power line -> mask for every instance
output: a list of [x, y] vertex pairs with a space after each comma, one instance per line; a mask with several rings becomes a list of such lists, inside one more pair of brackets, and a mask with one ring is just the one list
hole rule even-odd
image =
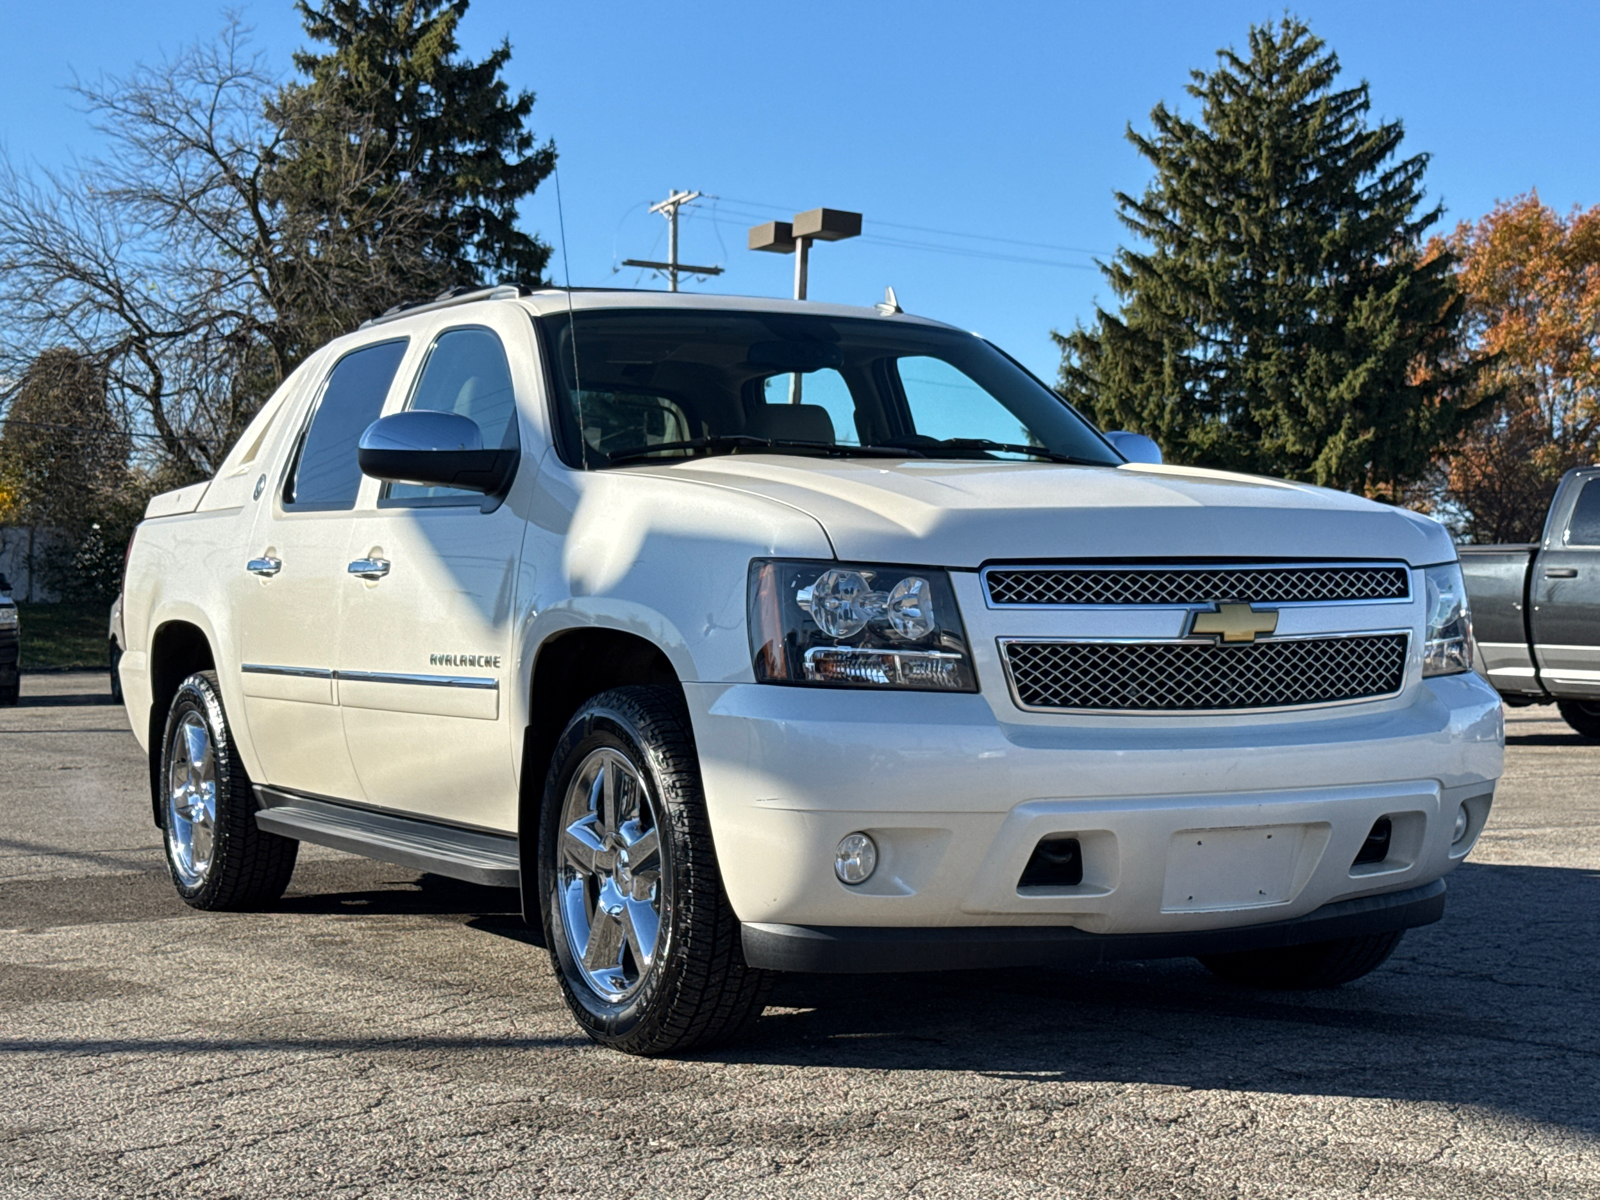
[[[873, 225], [917, 232], [1052, 250], [1068, 253], [1077, 253], [1109, 257], [1112, 252], [1083, 247], [1035, 241], [886, 221], [874, 219]], [[732, 198], [707, 196], [730, 204], [754, 209], [761, 213], [772, 211], [787, 211], [790, 207]]]
[[864, 235], [863, 240], [873, 244], [996, 261], [1090, 271], [1098, 271], [1098, 266], [1092, 263], [1073, 263], [1016, 255], [1010, 255], [972, 248], [940, 246], [933, 244], [880, 236]]

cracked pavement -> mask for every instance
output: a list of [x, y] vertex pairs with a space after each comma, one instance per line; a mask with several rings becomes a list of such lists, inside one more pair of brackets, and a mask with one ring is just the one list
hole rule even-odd
[[870, 978], [784, 978], [752, 1040], [712, 1054], [677, 1060], [633, 1060], [587, 1043], [566, 1015], [544, 951], [515, 914], [516, 897], [305, 846], [289, 895], [269, 913], [193, 913], [172, 892], [150, 817], [145, 764], [100, 675], [25, 676], [22, 706], [0, 714], [0, 1197], [774, 1196], [823, 1197], [1600, 1197], [1600, 815], [1595, 786], [1600, 756], [1543, 708], [1510, 711], [1508, 770], [1482, 843], [1452, 879], [1445, 921], [1412, 933], [1380, 972], [1335, 992], [1259, 994], [1222, 985], [1192, 961], [1119, 964], [1082, 972], [1026, 971]]

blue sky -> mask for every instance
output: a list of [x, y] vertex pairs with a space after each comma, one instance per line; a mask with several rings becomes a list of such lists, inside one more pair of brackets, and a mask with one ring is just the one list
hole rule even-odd
[[[1188, 69], [1210, 67], [1218, 46], [1243, 44], [1249, 25], [1282, 15], [1273, 3], [946, 3], [683, 4], [475, 0], [462, 29], [464, 48], [475, 55], [508, 36], [514, 48], [508, 79], [539, 94], [532, 125], [559, 145], [572, 282], [638, 284], [638, 271], [612, 272], [619, 259], [665, 257], [665, 223], [645, 208], [675, 187], [717, 195], [684, 220], [682, 259], [726, 266], [722, 279], [690, 288], [767, 295], [788, 295], [793, 260], [744, 249], [747, 226], [821, 204], [865, 213], [864, 237], [813, 252], [811, 297], [867, 305], [892, 283], [907, 310], [947, 320], [990, 336], [1048, 379], [1058, 362], [1048, 332], [1089, 318], [1108, 292], [1091, 261], [1122, 242], [1111, 193], [1142, 188], [1149, 173], [1122, 135], [1128, 121], [1142, 128], [1155, 102], [1182, 103]], [[1427, 185], [1453, 224], [1534, 187], [1558, 209], [1600, 203], [1600, 121], [1595, 121], [1600, 4], [1317, 2], [1294, 6], [1340, 55], [1347, 79], [1370, 82], [1375, 116], [1405, 121], [1407, 151], [1433, 154]], [[27, 5], [12, 0], [0, 53], [0, 138], [14, 159], [54, 165], [98, 149], [97, 137], [65, 88], [74, 77], [121, 72], [221, 28], [222, 6], [185, 0], [58, 1]], [[286, 71], [303, 35], [288, 0], [246, 0], [236, 6], [275, 65]], [[555, 191], [549, 184], [523, 206], [524, 224], [559, 248]]]

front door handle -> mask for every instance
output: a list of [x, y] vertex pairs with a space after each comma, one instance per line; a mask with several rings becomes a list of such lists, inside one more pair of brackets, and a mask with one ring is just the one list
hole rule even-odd
[[1544, 577], [1552, 579], [1563, 579], [1576, 578], [1579, 572], [1574, 568], [1547, 568], [1544, 572]]
[[362, 558], [351, 562], [348, 566], [348, 572], [358, 577], [369, 580], [377, 580], [388, 574], [391, 565], [388, 560], [380, 558]]
[[264, 556], [248, 561], [246, 568], [248, 572], [266, 577], [274, 576], [281, 571], [282, 563], [280, 559], [270, 556]]

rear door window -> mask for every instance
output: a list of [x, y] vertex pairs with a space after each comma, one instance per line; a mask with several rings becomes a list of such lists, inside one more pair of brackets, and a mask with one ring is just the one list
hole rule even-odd
[[[468, 327], [445, 331], [431, 347], [407, 409], [453, 413], [470, 418], [478, 425], [484, 449], [516, 449], [518, 442], [514, 388], [506, 355], [498, 335], [485, 327]], [[463, 497], [481, 503], [481, 494], [462, 489], [396, 483], [390, 484], [386, 496], [396, 499]]]
[[354, 507], [362, 479], [357, 456], [359, 437], [378, 417], [408, 343], [405, 338], [360, 348], [343, 356], [329, 375], [287, 481], [284, 494], [285, 503], [298, 508], [345, 509]]
[[1578, 497], [1568, 524], [1565, 541], [1568, 546], [1600, 546], [1600, 479], [1592, 479], [1585, 483]]

